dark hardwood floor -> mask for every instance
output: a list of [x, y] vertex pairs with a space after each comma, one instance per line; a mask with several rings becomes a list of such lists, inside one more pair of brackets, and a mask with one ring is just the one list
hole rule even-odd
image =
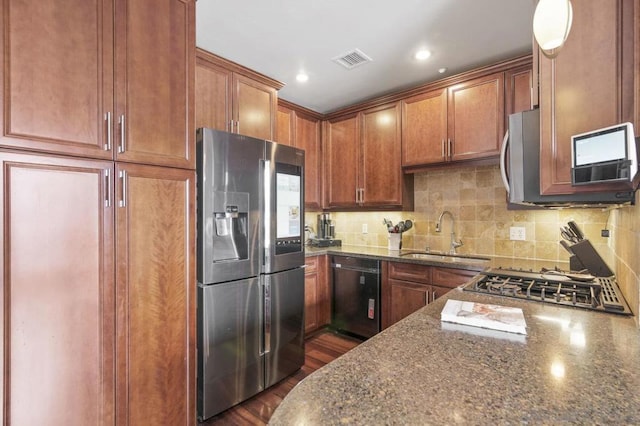
[[330, 362], [359, 344], [360, 340], [336, 334], [327, 330], [322, 330], [305, 341], [305, 364], [297, 373], [246, 401], [200, 424], [201, 426], [220, 425], [266, 425], [274, 411], [286, 395], [297, 383], [317, 369]]

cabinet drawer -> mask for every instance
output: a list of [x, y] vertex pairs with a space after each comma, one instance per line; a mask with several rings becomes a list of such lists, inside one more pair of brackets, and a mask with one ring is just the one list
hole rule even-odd
[[478, 274], [478, 271], [474, 271], [450, 268], [432, 268], [432, 284], [450, 288], [454, 288], [471, 280], [474, 276]]
[[312, 257], [306, 257], [305, 260], [305, 275], [308, 275], [317, 273], [318, 269], [318, 264], [319, 262], [318, 257], [314, 256]]
[[431, 283], [431, 272], [432, 268], [429, 266], [407, 263], [403, 263], [389, 262], [389, 278], [397, 279], [407, 281], [429, 284]]

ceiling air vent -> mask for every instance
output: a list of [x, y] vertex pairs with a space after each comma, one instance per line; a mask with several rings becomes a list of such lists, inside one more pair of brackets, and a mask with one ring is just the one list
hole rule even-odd
[[355, 49], [346, 53], [333, 58], [332, 60], [342, 66], [348, 69], [352, 69], [363, 64], [367, 63], [373, 60], [368, 56], [358, 49]]

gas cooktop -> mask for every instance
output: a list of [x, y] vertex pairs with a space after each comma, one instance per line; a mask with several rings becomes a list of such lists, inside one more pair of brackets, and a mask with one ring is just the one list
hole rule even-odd
[[577, 274], [563, 273], [557, 270], [536, 272], [495, 268], [483, 271], [480, 276], [464, 287], [462, 290], [555, 304], [626, 315], [633, 315], [618, 287], [615, 277], [594, 277]]

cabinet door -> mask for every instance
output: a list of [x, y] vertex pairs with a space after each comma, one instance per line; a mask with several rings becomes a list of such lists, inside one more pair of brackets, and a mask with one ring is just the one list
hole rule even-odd
[[117, 419], [120, 424], [141, 425], [158, 424], [195, 425], [195, 314], [196, 310], [195, 253], [195, 171], [118, 163], [117, 169], [116, 250], [117, 269], [116, 278], [118, 306], [117, 315]]
[[0, 330], [3, 346], [0, 376], [4, 384], [0, 388], [0, 399], [3, 403], [0, 415], [4, 424], [25, 425], [114, 425], [115, 292], [114, 288], [113, 207], [107, 205], [112, 197], [109, 174], [113, 174], [113, 162], [81, 160], [0, 152], [0, 191], [1, 207], [0, 250]]
[[392, 279], [389, 279], [389, 283], [391, 296], [390, 311], [390, 325], [394, 324], [424, 306], [429, 302], [429, 293], [432, 287], [425, 285]]
[[276, 142], [282, 144], [292, 146], [294, 145], [295, 125], [295, 112], [288, 108], [279, 105], [277, 109], [276, 128]]
[[440, 89], [411, 97], [402, 101], [402, 165], [407, 166], [437, 163], [446, 161], [445, 147], [447, 136], [447, 89]]
[[360, 160], [362, 164], [359, 186], [364, 190], [360, 200], [364, 206], [385, 206], [402, 205], [402, 181], [403, 175], [401, 167], [401, 129], [400, 124], [401, 116], [399, 103], [365, 111], [361, 114], [362, 120], [361, 134], [362, 140]]
[[446, 287], [450, 289], [455, 288], [462, 284], [469, 282], [473, 277], [477, 275], [479, 271], [467, 270], [451, 268], [432, 268], [432, 283], [439, 286]]
[[118, 145], [117, 160], [124, 161], [195, 169], [194, 77], [195, 73], [195, 0], [116, 0], [116, 38], [115, 42], [116, 74], [116, 124]]
[[274, 140], [277, 105], [277, 92], [274, 88], [239, 74], [234, 73], [233, 82], [234, 88], [233, 115], [237, 122], [235, 132], [244, 135], [267, 140]]
[[198, 56], [196, 60], [195, 87], [196, 128], [210, 128], [225, 131], [230, 131], [231, 115], [231, 89], [232, 73], [203, 59]]
[[449, 88], [448, 103], [448, 145], [449, 156], [452, 161], [474, 159], [498, 156], [504, 133], [504, 73], [497, 73], [455, 85]]
[[452, 290], [451, 288], [442, 286], [432, 285], [430, 287], [429, 303], [433, 303], [436, 300], [441, 297], [445, 294]]
[[322, 177], [322, 168], [320, 122], [318, 119], [311, 118], [295, 113], [295, 146], [305, 150], [305, 207], [309, 209], [320, 210], [322, 203], [321, 197]]
[[357, 116], [326, 122], [325, 143], [325, 199], [327, 208], [338, 207], [356, 207], [357, 178], [359, 171], [359, 128]]
[[321, 256], [317, 256], [318, 267], [317, 268], [318, 291], [317, 295], [318, 315], [318, 323], [320, 327], [330, 324], [331, 320], [331, 310], [332, 292], [329, 278], [328, 255], [323, 255]]
[[319, 327], [318, 320], [318, 273], [317, 269], [318, 263], [316, 258], [311, 257], [306, 259], [305, 278], [305, 334], [313, 331]]
[[633, 74], [637, 74], [638, 64], [634, 65], [634, 21], [631, 17], [635, 16], [635, 34], [638, 34], [638, 11], [637, 1], [618, 1], [594, 0], [594, 1], [573, 1], [573, 23], [570, 35], [559, 55], [553, 61], [539, 54], [540, 82], [541, 158], [541, 193], [546, 194], [564, 194], [580, 192], [601, 191], [606, 188], [616, 188], [613, 184], [591, 185], [571, 187], [571, 136], [580, 133], [624, 122], [634, 120], [633, 102], [639, 91], [638, 85], [634, 89]]
[[532, 67], [527, 66], [507, 71], [505, 73], [505, 130], [508, 126], [508, 115], [532, 109]]
[[36, 2], [8, 0], [2, 6], [3, 27], [0, 35], [4, 56], [3, 65], [0, 69], [3, 98], [0, 108], [1, 145], [25, 149], [53, 152], [87, 157], [108, 159], [114, 157], [108, 142], [107, 114], [113, 115], [113, 0], [69, 0], [63, 5], [54, 0], [45, 0]]

